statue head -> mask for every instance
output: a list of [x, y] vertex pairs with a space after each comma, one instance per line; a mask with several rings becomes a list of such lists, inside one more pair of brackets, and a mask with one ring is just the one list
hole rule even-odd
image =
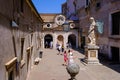
[[92, 17], [90, 17], [90, 21], [93, 22], [94, 20], [94, 18]]
[[93, 24], [91, 25], [96, 25], [94, 18], [95, 17], [90, 17], [90, 22]]

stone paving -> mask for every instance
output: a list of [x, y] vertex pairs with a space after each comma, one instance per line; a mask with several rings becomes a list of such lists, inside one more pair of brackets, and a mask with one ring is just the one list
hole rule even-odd
[[[70, 78], [70, 77], [66, 70], [66, 67], [62, 65], [64, 61], [63, 60], [63, 55], [57, 55], [57, 50], [48, 49], [44, 49], [43, 52], [43, 57], [39, 64], [38, 65], [34, 65], [32, 69], [31, 70], [30, 74], [28, 76], [27, 80], [69, 80]], [[119, 69], [120, 71], [120, 65], [118, 65], [108, 66], [104, 64], [94, 65], [90, 65], [82, 64], [84, 63], [80, 60], [85, 57], [84, 56], [84, 55], [77, 51], [73, 50], [73, 53], [75, 57], [76, 55], [75, 62], [80, 66], [80, 70], [79, 73], [76, 77], [77, 80], [120, 80], [120, 74]]]

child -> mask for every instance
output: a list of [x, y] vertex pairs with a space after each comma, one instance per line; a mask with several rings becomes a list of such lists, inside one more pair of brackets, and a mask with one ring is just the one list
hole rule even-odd
[[67, 60], [68, 60], [66, 51], [64, 51], [64, 64], [62, 64], [66, 66], [67, 64]]

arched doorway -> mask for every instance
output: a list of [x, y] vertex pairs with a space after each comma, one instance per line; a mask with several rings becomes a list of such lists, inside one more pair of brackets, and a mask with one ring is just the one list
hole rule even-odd
[[57, 38], [57, 43], [61, 45], [62, 46], [64, 46], [64, 39], [62, 35], [59, 35]]
[[44, 41], [45, 45], [44, 43], [45, 48], [51, 48], [51, 42], [53, 42], [53, 38], [52, 35], [48, 34], [46, 36], [45, 34]]
[[71, 47], [72, 48], [76, 48], [76, 36], [73, 34], [72, 34], [68, 36], [68, 42]]

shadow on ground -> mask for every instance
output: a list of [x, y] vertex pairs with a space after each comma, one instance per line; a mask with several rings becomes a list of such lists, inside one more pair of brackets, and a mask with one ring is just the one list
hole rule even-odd
[[[120, 62], [114, 62], [108, 59], [108, 57], [100, 53], [99, 54], [98, 56], [100, 63], [109, 68], [119, 73], [120, 73]], [[75, 50], [79, 52], [79, 53], [84, 55], [84, 50], [82, 49], [74, 49], [76, 48], [72, 49]], [[80, 62], [84, 64], [85, 65], [87, 64], [84, 62], [84, 58], [79, 58]]]
[[108, 57], [100, 53], [99, 52], [99, 57], [100, 63], [108, 67], [108, 68], [112, 68], [110, 69], [117, 71], [119, 74], [120, 72], [120, 62], [115, 62], [108, 59]]
[[[101, 53], [100, 52], [98, 56], [100, 63], [109, 68], [119, 73], [120, 73], [120, 62], [115, 62], [108, 59], [108, 57]], [[84, 50], [82, 49], [75, 49], [74, 47], [74, 50], [79, 52], [79, 53], [84, 55]], [[85, 66], [86, 64], [84, 60], [84, 58], [79, 58], [80, 62], [84, 64]]]

